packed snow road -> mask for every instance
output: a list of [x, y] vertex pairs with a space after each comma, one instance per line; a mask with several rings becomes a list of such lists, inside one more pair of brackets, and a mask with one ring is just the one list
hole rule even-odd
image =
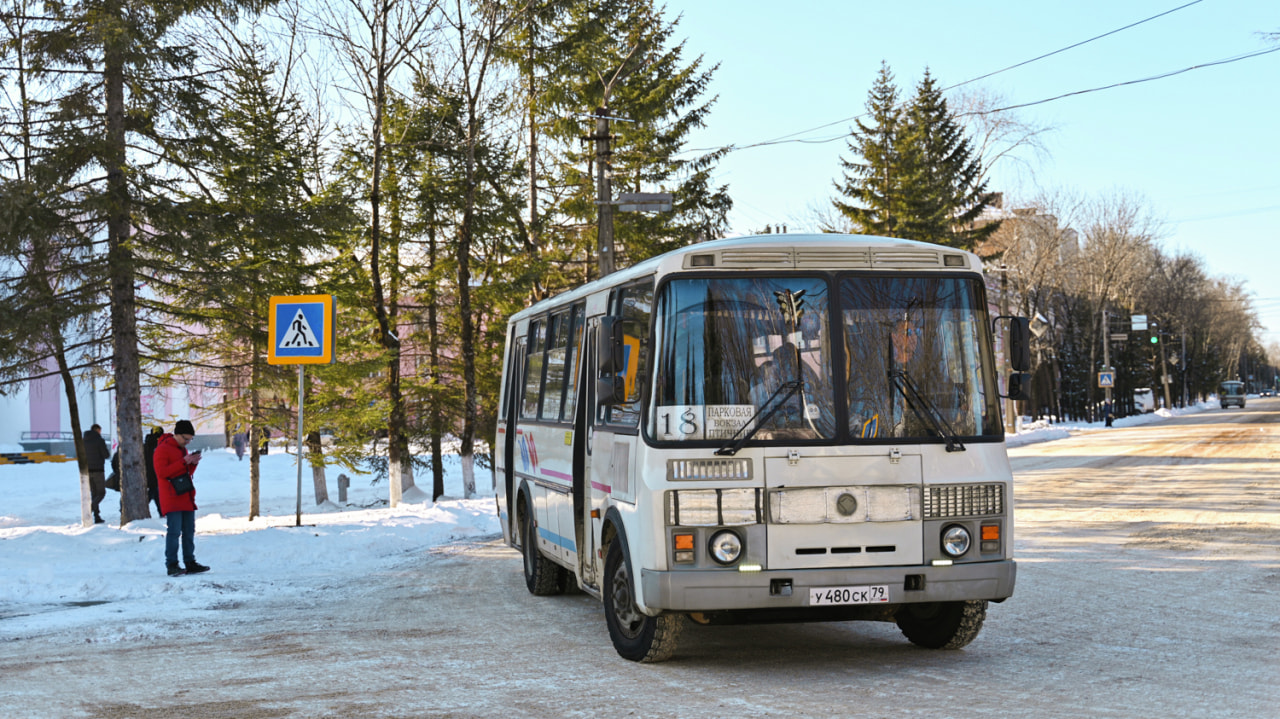
[[[524, 589], [519, 556], [495, 539], [454, 544], [406, 560], [396, 568], [319, 588], [310, 594], [232, 602], [207, 610], [199, 636], [185, 640], [181, 625], [161, 615], [147, 638], [89, 643], [70, 632], [14, 637], [0, 643], [0, 712], [5, 716], [163, 717], [468, 716], [785, 716], [1254, 717], [1280, 714], [1280, 443], [1280, 399], [1251, 401], [1246, 410], [1207, 411], [1138, 427], [1090, 430], [1060, 441], [1015, 448], [1017, 589], [1009, 602], [991, 605], [983, 632], [965, 650], [945, 652], [916, 649], [891, 624], [859, 623], [727, 627], [685, 626], [680, 649], [671, 662], [647, 666], [622, 660], [612, 650], [599, 603], [584, 595], [535, 598]], [[181, 580], [235, 583], [234, 567], [217, 567], [213, 573]]]

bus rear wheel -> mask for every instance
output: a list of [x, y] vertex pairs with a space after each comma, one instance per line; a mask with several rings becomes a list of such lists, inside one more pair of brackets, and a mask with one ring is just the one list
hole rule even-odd
[[914, 604], [904, 605], [896, 614], [896, 624], [907, 639], [918, 646], [931, 649], [959, 649], [969, 644], [978, 634], [984, 622], [988, 603], [984, 599], [967, 601]]
[[664, 615], [653, 617], [643, 614], [635, 603], [635, 583], [618, 539], [612, 543], [606, 556], [603, 597], [606, 620], [612, 642], [619, 655], [628, 660], [642, 662], [658, 662], [668, 660], [675, 652], [682, 624], [680, 615]]
[[542, 555], [537, 546], [536, 529], [532, 512], [527, 503], [522, 503], [521, 527], [524, 575], [529, 592], [536, 596], [548, 596], [562, 593], [564, 586], [563, 570], [548, 558]]

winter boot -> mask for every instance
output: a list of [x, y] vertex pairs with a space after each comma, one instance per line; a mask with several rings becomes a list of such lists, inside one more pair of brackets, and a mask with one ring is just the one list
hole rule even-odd
[[185, 570], [186, 574], [195, 574], [205, 572], [210, 570], [210, 567], [199, 563], [193, 559], [185, 561]]
[[96, 524], [100, 523], [104, 523], [105, 520], [103, 520], [99, 513], [95, 512], [94, 515], [94, 523]]
[[169, 576], [181, 576], [187, 573], [177, 562], [173, 563], [167, 564], [167, 572]]

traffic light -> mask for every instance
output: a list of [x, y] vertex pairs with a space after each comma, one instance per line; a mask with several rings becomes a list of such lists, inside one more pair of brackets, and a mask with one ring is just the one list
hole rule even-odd
[[1154, 345], [1159, 343], [1158, 334], [1153, 333], [1150, 338], [1150, 342]]

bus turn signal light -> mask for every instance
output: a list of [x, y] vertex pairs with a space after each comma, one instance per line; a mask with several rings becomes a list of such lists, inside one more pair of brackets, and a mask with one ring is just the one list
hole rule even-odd
[[674, 548], [677, 550], [694, 550], [694, 534], [674, 534]]
[[980, 551], [984, 553], [998, 552], [1000, 548], [1000, 525], [981, 525], [981, 534]]

